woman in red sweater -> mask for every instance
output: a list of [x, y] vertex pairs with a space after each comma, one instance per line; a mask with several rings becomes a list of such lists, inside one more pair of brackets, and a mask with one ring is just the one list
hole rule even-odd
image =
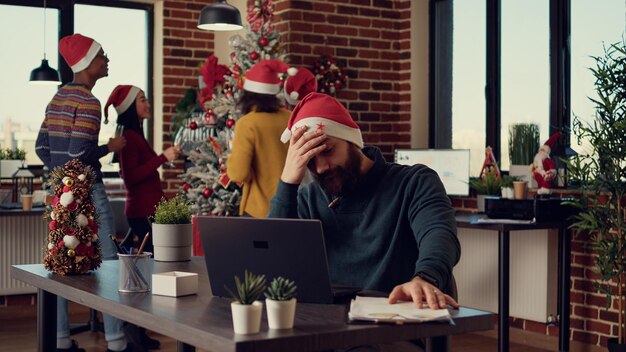
[[[138, 237], [140, 244], [146, 234], [151, 232], [151, 224], [149, 219], [154, 213], [155, 207], [164, 195], [159, 174], [157, 170], [162, 164], [175, 159], [180, 155], [179, 149], [173, 146], [166, 149], [158, 156], [144, 137], [143, 126], [143, 121], [151, 117], [151, 110], [150, 105], [143, 91], [137, 87], [129, 85], [118, 85], [113, 91], [104, 108], [106, 117], [110, 105], [114, 106], [118, 115], [117, 121], [118, 127], [123, 127], [123, 134], [127, 142], [126, 147], [119, 153], [120, 173], [126, 187], [127, 193], [125, 208], [125, 214], [131, 230]], [[144, 248], [146, 252], [153, 252], [152, 236], [150, 236]], [[127, 236], [127, 240], [132, 240], [132, 236]]]

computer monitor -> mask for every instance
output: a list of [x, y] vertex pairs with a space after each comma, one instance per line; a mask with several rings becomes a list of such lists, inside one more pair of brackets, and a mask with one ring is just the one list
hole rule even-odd
[[422, 164], [427, 166], [437, 172], [445, 188], [448, 195], [458, 195], [465, 196], [469, 195], [470, 150], [460, 149], [456, 150], [450, 149], [397, 149], [395, 152], [395, 162], [404, 165], [409, 165]]

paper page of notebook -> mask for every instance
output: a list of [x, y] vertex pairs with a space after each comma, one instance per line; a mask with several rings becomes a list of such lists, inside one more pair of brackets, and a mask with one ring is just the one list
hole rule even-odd
[[395, 304], [389, 304], [387, 297], [364, 297], [358, 296], [351, 302], [349, 314], [349, 320], [362, 320], [378, 322], [406, 323], [413, 322], [440, 321], [451, 321], [451, 316], [448, 309], [443, 309], [435, 310], [425, 307], [421, 309], [416, 308], [414, 302], [399, 302]]

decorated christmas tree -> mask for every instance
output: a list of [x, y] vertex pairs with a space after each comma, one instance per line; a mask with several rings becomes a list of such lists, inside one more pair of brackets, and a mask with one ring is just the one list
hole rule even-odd
[[44, 259], [44, 265], [46, 269], [61, 275], [76, 274], [82, 274], [98, 268], [102, 262], [100, 247], [98, 240], [98, 229], [95, 208], [91, 198], [91, 189], [95, 176], [90, 166], [83, 165], [79, 160], [70, 160], [62, 167], [55, 168], [50, 175], [48, 185], [54, 193], [54, 200], [50, 209], [44, 214], [49, 223], [48, 243]]
[[210, 56], [200, 69], [201, 77], [199, 87], [189, 88], [177, 106], [177, 114], [173, 117], [174, 137], [174, 144], [181, 146], [183, 153], [193, 165], [188, 168], [179, 176], [184, 182], [182, 188], [184, 196], [193, 204], [192, 209], [196, 214], [207, 214], [233, 216], [238, 214], [241, 191], [240, 186], [229, 180], [226, 174], [226, 163], [229, 153], [235, 125], [241, 114], [236, 105], [242, 93], [243, 77], [247, 70], [261, 60], [274, 58], [284, 60], [285, 55], [279, 44], [279, 33], [271, 28], [271, 22], [274, 10], [272, 0], [255, 1], [248, 8], [247, 18], [249, 25], [245, 26], [246, 36], [234, 35], [229, 40], [229, 44], [232, 49], [229, 67], [219, 64], [216, 57]]

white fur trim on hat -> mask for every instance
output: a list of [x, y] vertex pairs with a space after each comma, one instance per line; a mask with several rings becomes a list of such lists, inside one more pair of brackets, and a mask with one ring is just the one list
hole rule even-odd
[[551, 152], [551, 147], [546, 144], [545, 144], [541, 146], [541, 149], [545, 149], [543, 150], [548, 154], [552, 153]]
[[281, 141], [284, 143], [288, 142], [292, 135], [292, 131], [302, 126], [308, 126], [309, 128], [306, 133], [316, 130], [321, 125], [323, 126], [323, 130], [326, 135], [345, 140], [354, 144], [360, 148], [364, 146], [360, 129], [347, 126], [344, 124], [333, 121], [323, 117], [308, 117], [300, 120], [292, 126], [291, 130], [285, 129], [281, 136]]
[[248, 79], [244, 80], [243, 88], [244, 90], [256, 93], [263, 94], [269, 94], [273, 95], [277, 94], [280, 90], [280, 86], [277, 84], [271, 84], [259, 82]]
[[101, 45], [97, 41], [93, 40], [89, 49], [83, 58], [82, 58], [75, 64], [71, 66], [72, 71], [75, 73], [82, 71], [88, 67], [101, 49]]
[[132, 104], [135, 100], [140, 90], [139, 88], [135, 86], [131, 86], [131, 87], [128, 93], [120, 105], [116, 106], [115, 107], [118, 116], [127, 110]]
[[293, 76], [297, 74], [298, 70], [296, 67], [290, 67], [287, 71], [287, 72], [289, 76]]

